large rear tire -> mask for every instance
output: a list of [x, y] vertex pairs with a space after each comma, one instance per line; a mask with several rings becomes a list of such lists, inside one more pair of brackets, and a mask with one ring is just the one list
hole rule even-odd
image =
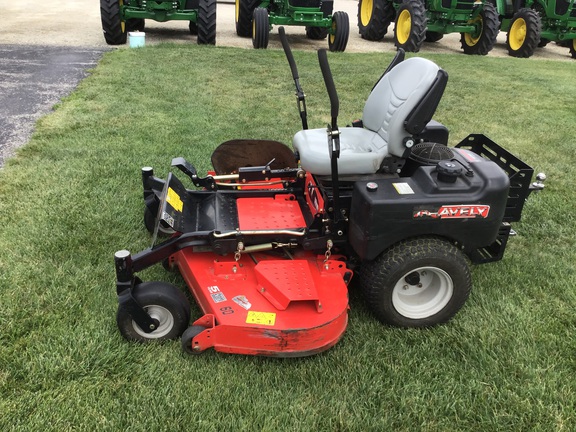
[[460, 249], [448, 241], [437, 238], [418, 238], [402, 242], [394, 246], [373, 261], [363, 264], [360, 270], [360, 284], [368, 305], [378, 319], [384, 323], [402, 327], [427, 327], [447, 322], [459, 311], [466, 301], [471, 290], [471, 277], [467, 259]]
[[404, 49], [407, 52], [418, 52], [425, 38], [427, 23], [426, 13], [424, 3], [420, 0], [404, 0], [398, 9], [395, 22], [394, 37], [396, 47]]
[[268, 45], [269, 41], [269, 33], [270, 29], [269, 24], [269, 17], [267, 9], [259, 7], [254, 10], [252, 24], [252, 37], [253, 47], [256, 49], [266, 49]]
[[216, 0], [200, 0], [198, 8], [197, 29], [198, 33], [197, 40], [197, 44], [206, 44], [215, 45], [216, 41]]
[[527, 58], [533, 55], [535, 50], [540, 45], [541, 27], [542, 29], [541, 19], [538, 13], [533, 9], [523, 8], [514, 14], [507, 36], [506, 43], [509, 55], [514, 57]]
[[572, 58], [575, 59], [576, 59], [576, 39], [574, 39], [571, 41], [570, 48], [570, 53]]
[[465, 54], [474, 55], [485, 55], [494, 48], [499, 30], [500, 24], [495, 7], [489, 3], [483, 3], [483, 9], [477, 17], [470, 21], [470, 23], [474, 23], [478, 25], [478, 30], [476, 34], [468, 33], [461, 33], [461, 45]]
[[349, 18], [347, 12], [337, 11], [332, 16], [332, 26], [330, 34], [328, 40], [329, 50], [332, 52], [343, 52], [346, 48], [349, 37], [350, 28], [349, 27]]
[[384, 0], [360, 0], [358, 6], [358, 24], [360, 36], [364, 39], [372, 41], [378, 41], [382, 40], [395, 16], [395, 12], [392, 1]]
[[126, 24], [121, 17], [120, 8], [123, 4], [123, 0], [100, 0], [100, 8], [102, 27], [106, 43], [110, 45], [118, 45], [125, 44], [127, 40], [127, 31]]

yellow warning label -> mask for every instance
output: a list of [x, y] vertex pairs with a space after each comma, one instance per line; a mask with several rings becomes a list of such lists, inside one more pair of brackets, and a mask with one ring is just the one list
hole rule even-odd
[[265, 325], [270, 326], [274, 326], [275, 322], [276, 314], [274, 313], [261, 312], [249, 311], [246, 319], [246, 323], [255, 324]]
[[183, 206], [183, 202], [180, 198], [178, 194], [171, 188], [169, 186], [166, 201], [176, 210], [180, 212], [182, 212]]

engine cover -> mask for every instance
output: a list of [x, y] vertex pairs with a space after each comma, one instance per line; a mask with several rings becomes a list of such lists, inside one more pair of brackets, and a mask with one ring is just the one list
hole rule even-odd
[[391, 178], [357, 182], [354, 186], [350, 216], [349, 242], [362, 260], [372, 260], [390, 246], [404, 239], [427, 235], [435, 235], [451, 239], [461, 244], [467, 253], [495, 242], [504, 217], [510, 184], [508, 176], [496, 163], [485, 159], [469, 150], [453, 149], [454, 156], [446, 166], [419, 166], [410, 177]]

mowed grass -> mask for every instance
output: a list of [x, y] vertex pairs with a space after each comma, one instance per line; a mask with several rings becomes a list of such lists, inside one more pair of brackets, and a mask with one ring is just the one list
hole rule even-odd
[[[126, 247], [135, 253], [149, 246], [150, 238], [144, 228], [140, 168], [150, 164], [159, 176], [166, 176], [172, 157], [184, 156], [204, 173], [214, 147], [232, 138], [276, 139], [288, 144], [300, 125], [288, 66], [282, 52], [168, 45], [107, 53], [89, 77], [49, 115], [40, 120], [32, 140], [0, 172], [0, 431], [143, 430], [386, 431], [510, 430], [567, 431], [576, 430], [576, 363], [575, 186], [575, 63], [453, 55], [422, 55], [437, 62], [450, 73], [449, 84], [435, 118], [450, 127], [452, 145], [471, 133], [483, 133], [550, 177], [545, 191], [529, 200], [502, 262], [473, 268], [474, 291], [462, 311], [449, 324], [428, 330], [405, 330], [382, 326], [370, 315], [353, 283], [350, 290], [350, 325], [342, 341], [324, 354], [302, 359], [274, 359], [219, 354], [211, 351], [192, 357], [182, 354], [179, 341], [144, 346], [123, 341], [114, 323], [117, 305], [113, 253]], [[340, 99], [341, 125], [360, 117], [365, 98], [391, 58], [390, 54], [349, 54], [329, 55]], [[314, 52], [295, 52], [308, 100], [310, 127], [323, 127], [329, 120], [328, 100]], [[144, 280], [164, 280], [184, 287], [181, 278], [156, 266], [140, 274]], [[193, 305], [193, 319], [201, 314]]]

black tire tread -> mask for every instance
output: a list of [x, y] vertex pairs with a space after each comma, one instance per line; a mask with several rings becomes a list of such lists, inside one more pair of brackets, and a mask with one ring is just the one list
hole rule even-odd
[[359, 1], [358, 8], [358, 27], [361, 38], [371, 41], [379, 41], [383, 39], [387, 32], [390, 25], [394, 20], [395, 16], [395, 10], [392, 1], [386, 0], [373, 0], [373, 9], [370, 21], [365, 27], [362, 23], [361, 16], [362, 0]]
[[117, 325], [120, 332], [124, 338], [130, 341], [145, 343], [155, 341], [161, 341], [178, 338], [188, 326], [191, 312], [190, 304], [185, 294], [175, 286], [171, 284], [163, 282], [145, 282], [140, 283], [135, 286], [132, 294], [142, 307], [154, 305], [160, 305], [171, 311], [175, 321], [173, 329], [166, 335], [161, 338], [144, 338], [134, 330], [132, 318], [126, 310], [119, 305], [117, 315]]
[[238, 5], [238, 19], [235, 24], [236, 28], [236, 34], [241, 37], [252, 37], [252, 24], [253, 14], [255, 9], [260, 2], [260, 0], [239, 0]]
[[332, 52], [344, 52], [348, 42], [350, 30], [349, 22], [349, 18], [347, 13], [342, 11], [337, 11], [332, 15], [332, 19], [335, 24], [336, 29], [335, 34], [328, 37], [329, 49]]
[[200, 0], [198, 8], [197, 23], [197, 43], [205, 45], [215, 45], [216, 41], [217, 11], [217, 7], [216, 0]]
[[110, 45], [118, 45], [125, 44], [127, 39], [126, 27], [122, 28], [122, 22], [120, 14], [120, 5], [118, 0], [100, 0], [100, 8], [102, 27], [106, 43]]
[[465, 41], [465, 33], [461, 33], [461, 46], [465, 54], [472, 55], [487, 55], [493, 48], [496, 42], [496, 39], [499, 32], [500, 23], [495, 6], [490, 3], [483, 3], [483, 10], [481, 13], [483, 24], [482, 33], [477, 43], [472, 46], [468, 45]]
[[[446, 240], [434, 237], [421, 237], [403, 241], [393, 246], [374, 260], [363, 264], [359, 273], [359, 284], [366, 302], [368, 306], [379, 320], [384, 323], [401, 327], [429, 327], [449, 321], [465, 303], [471, 291], [472, 283], [468, 262], [465, 255], [454, 245]], [[411, 263], [415, 263], [413, 268], [432, 264], [437, 265], [449, 265], [454, 272], [461, 276], [461, 280], [455, 280], [454, 293], [450, 303], [441, 311], [431, 317], [415, 320], [404, 317], [394, 310], [391, 299], [392, 293], [396, 280], [390, 280], [397, 274], [404, 273]]]
[[[425, 39], [427, 24], [426, 12], [424, 4], [422, 0], [404, 0], [397, 12], [395, 22], [394, 39], [396, 47], [404, 49], [407, 52], [413, 52], [415, 53], [419, 51]], [[397, 20], [400, 15], [400, 12], [405, 9], [409, 9], [411, 16], [411, 29], [409, 37], [405, 44], [400, 44], [398, 41], [396, 32]]]
[[526, 22], [527, 32], [524, 42], [516, 51], [512, 49], [509, 42], [510, 32], [509, 30], [506, 39], [506, 43], [509, 55], [514, 57], [523, 58], [531, 57], [534, 53], [537, 47], [546, 45], [540, 45], [541, 41], [541, 35], [542, 25], [540, 16], [537, 11], [527, 8], [523, 8], [517, 11], [512, 18], [511, 27], [516, 20], [521, 18]]

